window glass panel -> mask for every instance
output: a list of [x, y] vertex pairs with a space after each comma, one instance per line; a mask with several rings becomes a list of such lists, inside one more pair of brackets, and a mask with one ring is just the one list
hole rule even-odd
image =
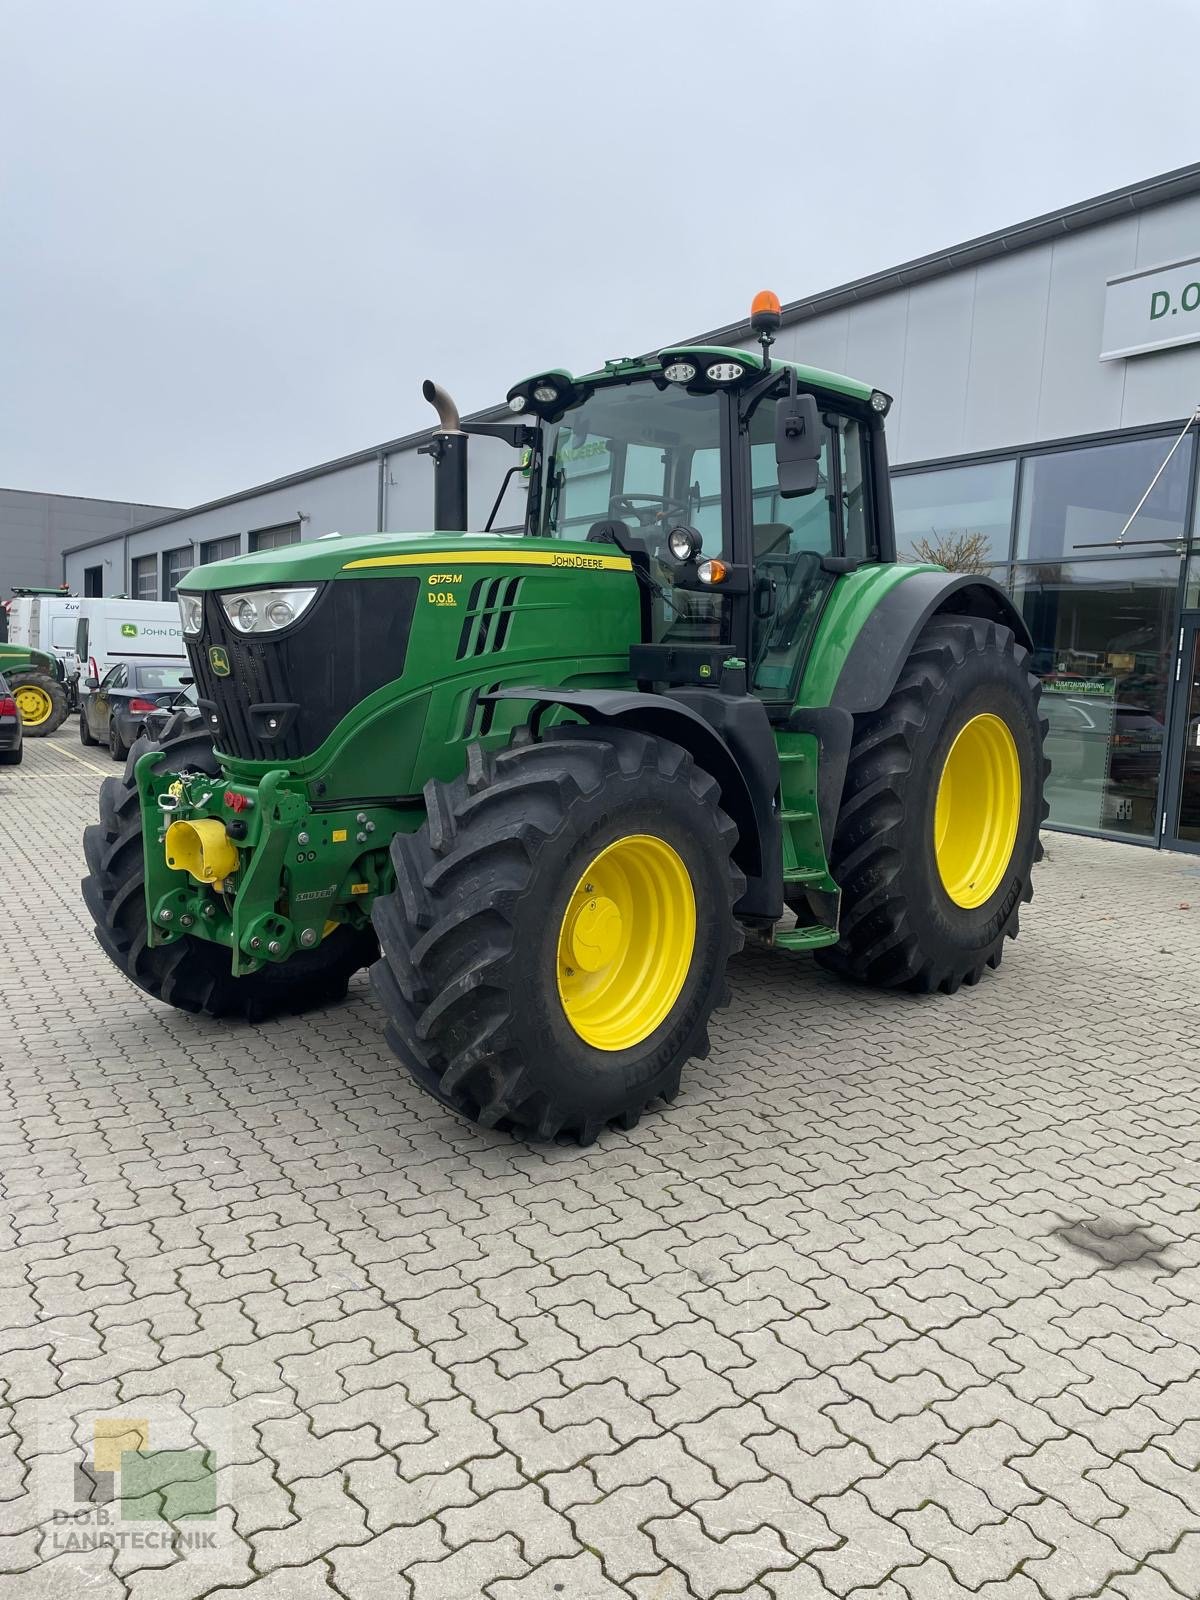
[[[705, 553], [716, 556], [723, 548], [723, 521], [720, 494], [721, 396], [714, 394], [698, 396], [674, 387], [663, 390], [649, 384], [602, 386], [571, 409], [545, 434], [538, 530], [543, 536], [584, 539], [595, 521], [620, 520], [648, 554], [657, 591], [651, 601], [653, 641], [677, 643], [720, 643], [725, 625], [725, 597], [673, 588], [673, 566], [665, 554], [665, 536], [672, 523], [690, 523], [701, 533]], [[623, 494], [635, 497], [627, 504], [617, 498]]]
[[176, 599], [177, 585], [196, 564], [191, 545], [163, 552], [163, 591], [165, 600]]
[[1189, 562], [1185, 596], [1185, 607], [1189, 609], [1200, 609], [1200, 556], [1193, 556]]
[[135, 557], [131, 564], [131, 577], [132, 597], [141, 600], [158, 600], [157, 575], [157, 557], [153, 555]]
[[867, 516], [865, 439], [863, 430], [855, 419], [845, 419], [839, 430], [839, 443], [843, 505], [844, 553], [849, 556], [867, 557], [871, 553]]
[[831, 578], [821, 570], [820, 558], [835, 551], [837, 527], [829, 462], [831, 432], [827, 431], [819, 465], [818, 485], [811, 494], [785, 498], [779, 494], [775, 442], [775, 399], [760, 402], [751, 419], [750, 441], [754, 564], [754, 590], [751, 683], [756, 692], [772, 702], [792, 699]]
[[204, 542], [200, 547], [200, 565], [237, 557], [240, 553], [240, 539], [237, 535]]
[[[1169, 436], [1112, 443], [1027, 458], [1023, 469], [1017, 548], [1018, 559], [1053, 560], [1078, 552], [1086, 557], [1112, 552], [1088, 547], [1115, 541], [1166, 458], [1173, 442]], [[1193, 440], [1189, 435], [1177, 449], [1125, 535], [1126, 542], [1178, 538], [1184, 535]]]
[[1016, 466], [1012, 460], [894, 476], [892, 486], [897, 550], [900, 561], [935, 561], [954, 570], [988, 571], [994, 563], [1006, 560], [1008, 555]]
[[1179, 566], [1175, 559], [1130, 558], [1018, 568], [1013, 592], [1035, 642], [1031, 666], [1043, 682], [1042, 708], [1050, 724], [1046, 750], [1052, 765], [1047, 788], [1051, 823], [1150, 838], [1155, 830], [1158, 783], [1163, 754], [1168, 686], [1174, 671], [1174, 613]]
[[778, 493], [778, 471], [775, 453], [775, 399], [766, 399], [757, 406], [751, 419], [750, 431], [754, 545], [756, 560], [761, 553], [792, 554], [809, 551], [824, 555], [834, 550], [835, 519], [829, 470], [829, 449], [828, 436], [821, 455], [817, 488], [810, 494], [785, 498]]
[[249, 547], [251, 552], [285, 547], [300, 542], [300, 528], [298, 523], [284, 525], [253, 531], [249, 534]]

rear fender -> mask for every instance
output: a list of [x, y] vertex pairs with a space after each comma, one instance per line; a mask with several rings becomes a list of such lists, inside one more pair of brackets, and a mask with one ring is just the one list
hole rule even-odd
[[888, 589], [869, 614], [845, 655], [829, 704], [854, 716], [878, 710], [889, 698], [919, 633], [935, 615], [980, 617], [1001, 623], [1012, 631], [1018, 643], [1031, 651], [1033, 642], [1019, 612], [1005, 591], [988, 577], [914, 568], [912, 574]]

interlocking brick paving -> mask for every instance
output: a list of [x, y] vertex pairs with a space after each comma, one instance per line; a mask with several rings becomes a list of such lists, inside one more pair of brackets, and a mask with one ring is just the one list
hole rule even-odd
[[[1200, 1595], [1200, 860], [1051, 834], [1022, 937], [979, 988], [932, 999], [853, 991], [798, 957], [741, 956], [710, 1059], [690, 1067], [678, 1103], [589, 1148], [525, 1145], [465, 1126], [420, 1094], [390, 1059], [364, 980], [340, 1008], [252, 1028], [180, 1015], [130, 989], [97, 949], [79, 895], [80, 837], [108, 758], [79, 748], [72, 723], [0, 774], [4, 1026], [0, 1039], [0, 1596], [393, 1600], [717, 1600], [954, 1600], [1163, 1600]], [[121, 1436], [148, 1440], [137, 1499], [94, 1500]]]

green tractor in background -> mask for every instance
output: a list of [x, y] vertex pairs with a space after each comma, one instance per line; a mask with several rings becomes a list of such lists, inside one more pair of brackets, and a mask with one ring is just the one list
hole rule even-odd
[[16, 702], [25, 737], [42, 737], [54, 732], [65, 720], [71, 708], [71, 691], [61, 661], [52, 654], [17, 644], [0, 643], [0, 675], [4, 676]]
[[[611, 1121], [630, 1129], [650, 1101], [674, 1097], [687, 1059], [707, 1054], [710, 1015], [727, 997], [726, 964], [746, 935], [785, 950], [813, 950], [830, 969], [870, 985], [950, 993], [999, 965], [1038, 857], [1046, 763], [1028, 633], [1005, 593], [988, 579], [897, 563], [884, 435], [888, 398], [868, 384], [771, 358], [779, 303], [766, 294], [754, 306], [763, 351], [685, 346], [587, 373], [541, 372], [510, 391], [511, 420], [464, 425], [434, 384], [435, 533], [337, 536], [196, 568], [179, 587], [200, 719], [181, 714], [101, 789], [99, 823], [87, 829], [84, 895], [105, 952], [147, 994], [184, 1010], [253, 1019], [341, 998], [354, 971], [369, 965], [391, 1046], [417, 1082], [444, 1105], [485, 1126], [589, 1141]], [[521, 452], [529, 490], [523, 531], [466, 534], [467, 435], [499, 437]]]

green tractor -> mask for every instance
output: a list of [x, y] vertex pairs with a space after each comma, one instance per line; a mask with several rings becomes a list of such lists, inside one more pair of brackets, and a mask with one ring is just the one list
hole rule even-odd
[[[84, 895], [105, 952], [147, 994], [187, 1011], [252, 1019], [340, 999], [355, 971], [368, 965], [390, 1045], [418, 1084], [449, 1108], [485, 1126], [589, 1141], [610, 1122], [630, 1129], [650, 1102], [675, 1096], [685, 1062], [707, 1053], [710, 1014], [727, 999], [726, 963], [747, 936], [785, 951], [812, 950], [832, 970], [870, 985], [950, 993], [999, 965], [1038, 859], [1046, 760], [1028, 633], [1005, 593], [987, 578], [897, 563], [884, 435], [888, 396], [859, 381], [771, 358], [777, 301], [754, 313], [763, 351], [683, 346], [583, 375], [541, 372], [510, 391], [511, 420], [465, 424], [434, 384], [435, 533], [336, 536], [196, 568], [179, 588], [199, 707], [133, 748], [123, 777], [102, 785], [99, 823], [86, 829]], [[466, 450], [471, 433], [506, 440], [529, 484], [524, 527], [467, 533]]]
[[0, 642], [0, 674], [5, 678], [16, 702], [25, 737], [42, 737], [54, 732], [65, 720], [71, 708], [71, 695], [62, 664], [55, 655], [21, 645]]

